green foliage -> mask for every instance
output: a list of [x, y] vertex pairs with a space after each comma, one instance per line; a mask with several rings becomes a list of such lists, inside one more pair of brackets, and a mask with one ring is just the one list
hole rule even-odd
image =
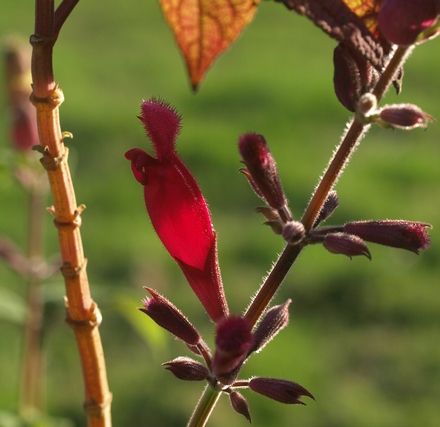
[[[184, 127], [176, 148], [199, 181], [212, 210], [214, 225], [219, 235], [219, 252], [226, 293], [232, 310], [242, 312], [283, 244], [253, 211], [259, 203], [240, 174], [236, 142], [239, 135], [250, 130], [264, 134], [274, 154], [295, 216], [299, 217], [349, 117], [334, 96], [332, 82], [332, 50], [335, 44], [307, 21], [276, 4], [262, 3], [256, 18], [237, 43], [219, 59], [196, 96], [191, 93], [179, 53], [155, 2], [114, 1], [80, 2], [62, 30], [55, 49], [55, 76], [67, 98], [61, 109], [62, 129], [73, 133], [74, 139], [68, 141], [78, 202], [86, 204], [82, 229], [92, 292], [103, 314], [102, 335], [113, 400], [114, 425], [122, 426], [184, 425], [204, 386], [180, 382], [160, 367], [161, 363], [188, 352], [183, 345], [169, 337], [153, 336], [146, 317], [136, 310], [145, 294], [142, 285], [157, 288], [186, 314], [211, 342], [212, 327], [179, 271], [156, 238], [145, 213], [140, 186], [133, 179], [123, 152], [134, 146], [149, 147], [136, 116], [141, 100], [157, 94], [172, 102], [184, 116]], [[431, 222], [433, 247], [419, 256], [371, 245], [372, 261], [330, 255], [320, 247], [307, 248], [276, 297], [277, 304], [291, 297], [291, 324], [262, 353], [251, 358], [242, 375], [281, 376], [301, 383], [317, 397], [307, 408], [275, 404], [248, 392], [254, 427], [267, 425], [387, 427], [434, 426], [439, 425], [440, 375], [438, 329], [440, 320], [439, 273], [440, 209], [439, 128], [434, 124], [425, 132], [371, 130], [336, 187], [342, 204], [328, 223], [336, 224], [349, 220], [393, 218]], [[61, 295], [56, 310], [52, 310], [44, 341], [46, 356], [47, 411], [50, 415], [68, 417], [78, 426], [84, 425], [82, 382], [73, 334], [64, 321]], [[438, 75], [440, 64], [437, 53], [439, 39], [418, 47], [406, 65], [403, 95], [388, 94], [386, 102], [411, 102], [440, 119]], [[15, 411], [20, 355], [20, 329], [3, 321], [0, 325], [0, 410]], [[24, 198], [18, 187], [0, 185], [1, 214], [0, 233], [11, 236], [23, 245], [26, 226]], [[17, 32], [27, 39], [33, 28], [33, 5], [25, 0], [5, 4], [0, 19], [0, 36]], [[246, 425], [223, 398], [209, 424], [213, 427]], [[0, 264], [2, 293], [24, 295], [24, 284]], [[49, 226], [46, 249], [49, 256], [57, 251], [56, 231]], [[0, 119], [0, 139], [6, 147], [8, 138], [7, 121]]]

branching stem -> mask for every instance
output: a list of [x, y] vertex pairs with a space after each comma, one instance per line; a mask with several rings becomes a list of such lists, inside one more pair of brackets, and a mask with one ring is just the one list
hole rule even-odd
[[[348, 130], [344, 135], [318, 185], [315, 190], [302, 218], [302, 222], [306, 231], [310, 231], [316, 218], [329, 194], [365, 133], [369, 129], [369, 125], [365, 125], [355, 117], [352, 121]], [[300, 245], [294, 247], [287, 245], [259, 290], [256, 296], [246, 311], [245, 316], [252, 324], [256, 324], [261, 316], [265, 311], [289, 270], [304, 247]], [[388, 89], [411, 49], [406, 47], [398, 47], [391, 57], [385, 69], [381, 75], [373, 91], [379, 101]]]
[[[302, 221], [306, 231], [310, 231], [329, 194], [365, 133], [370, 127], [363, 123], [355, 116], [343, 137], [312, 196], [303, 216]], [[305, 246], [300, 244], [295, 246], [287, 245], [275, 264], [246, 311], [244, 315], [254, 326], [266, 310], [285, 277]], [[411, 49], [406, 47], [399, 47], [393, 54], [373, 90], [378, 102], [388, 89]], [[206, 396], [210, 389], [208, 385], [198, 403], [187, 427], [204, 426], [219, 396], [211, 400], [213, 390]]]

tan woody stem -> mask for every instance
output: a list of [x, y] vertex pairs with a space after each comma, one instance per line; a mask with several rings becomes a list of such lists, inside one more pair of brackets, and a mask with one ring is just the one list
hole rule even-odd
[[80, 356], [85, 387], [85, 407], [88, 417], [88, 427], [111, 427], [111, 417], [110, 413], [111, 395], [109, 391], [102, 345], [98, 327], [101, 322], [101, 313], [91, 297], [86, 270], [86, 260], [84, 256], [80, 231], [81, 219], [80, 214], [84, 207], [78, 207], [67, 161], [68, 150], [64, 145], [59, 119], [59, 107], [64, 99], [63, 94], [54, 81], [52, 63], [52, 51], [57, 35], [54, 30], [54, 0], [36, 0], [35, 34], [31, 36], [31, 44], [33, 48], [32, 65], [33, 91], [31, 101], [35, 105], [41, 146], [39, 151], [43, 154], [41, 161], [48, 175], [54, 205], [49, 210], [54, 216], [54, 223], [58, 230], [59, 241], [63, 265], [61, 270], [65, 280], [67, 321], [74, 331]]

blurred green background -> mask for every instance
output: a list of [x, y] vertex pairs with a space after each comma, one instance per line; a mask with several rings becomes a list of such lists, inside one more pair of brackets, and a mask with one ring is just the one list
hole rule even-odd
[[[235, 44], [216, 62], [196, 96], [191, 92], [184, 65], [171, 34], [155, 1], [81, 1], [64, 26], [54, 52], [55, 76], [67, 98], [61, 108], [62, 130], [72, 132], [75, 139], [67, 140], [78, 203], [85, 203], [82, 231], [92, 293], [103, 314], [102, 336], [113, 403], [114, 426], [184, 426], [204, 386], [200, 383], [183, 383], [164, 370], [159, 364], [188, 353], [184, 345], [152, 326], [146, 316], [136, 310], [145, 294], [142, 286], [152, 286], [176, 303], [212, 344], [212, 326], [174, 262], [170, 259], [153, 232], [143, 206], [142, 189], [134, 179], [123, 153], [133, 147], [150, 148], [137, 117], [140, 101], [157, 94], [177, 106], [185, 121], [178, 145], [179, 152], [197, 178], [210, 206], [219, 241], [219, 253], [225, 288], [232, 312], [242, 312], [284, 245], [252, 210], [260, 203], [237, 170], [240, 166], [236, 145], [238, 135], [252, 130], [265, 135], [275, 156], [294, 214], [299, 218], [349, 117], [334, 95], [332, 81], [332, 53], [335, 43], [309, 22], [274, 3], [262, 3], [254, 21]], [[425, 131], [389, 131], [373, 128], [364, 140], [337, 186], [341, 204], [328, 224], [339, 224], [349, 220], [393, 218], [424, 221], [432, 224], [432, 248], [418, 256], [404, 251], [370, 245], [373, 260], [330, 255], [321, 246], [306, 249], [275, 298], [276, 304], [292, 298], [290, 325], [261, 353], [252, 357], [243, 369], [243, 377], [255, 375], [286, 378], [298, 382], [314, 394], [316, 402], [306, 399], [308, 407], [284, 406], [247, 391], [254, 426], [351, 427], [437, 427], [440, 423], [440, 212], [440, 126], [434, 123]], [[45, 285], [47, 314], [44, 334], [46, 407], [49, 415], [72, 420], [72, 426], [85, 426], [82, 378], [73, 334], [64, 321], [62, 279], [58, 276]], [[0, 412], [17, 411], [22, 341], [22, 309], [26, 285], [1, 262], [0, 267], [0, 298], [15, 314], [0, 313]], [[439, 39], [418, 47], [406, 64], [403, 92], [398, 98], [390, 92], [386, 102], [411, 102], [440, 119], [440, 76]], [[1, 210], [0, 231], [25, 248], [27, 226], [26, 195], [13, 179], [6, 107], [3, 94], [0, 98], [0, 202]], [[26, 39], [33, 31], [33, 1], [4, 2], [0, 16], [0, 37], [16, 34]], [[232, 410], [226, 398], [222, 398], [208, 425], [237, 427], [248, 423]], [[57, 253], [56, 232], [47, 213], [45, 250], [49, 257]], [[0, 427], [10, 427], [3, 413]]]

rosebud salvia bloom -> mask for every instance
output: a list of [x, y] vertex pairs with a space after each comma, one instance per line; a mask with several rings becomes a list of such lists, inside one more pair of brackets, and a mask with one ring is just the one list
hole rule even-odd
[[306, 405], [299, 399], [303, 396], [307, 396], [314, 399], [313, 395], [300, 385], [294, 382], [282, 379], [259, 377], [254, 377], [249, 382], [249, 388], [255, 392], [282, 403], [289, 404], [299, 404]]
[[378, 20], [380, 31], [387, 40], [394, 44], [405, 46], [410, 45], [417, 41], [418, 36], [437, 22], [440, 12], [439, 0], [383, 0], [378, 15]]
[[171, 361], [161, 364], [166, 367], [166, 369], [173, 373], [178, 379], [189, 381], [202, 381], [207, 379], [209, 375], [209, 372], [207, 368], [199, 362], [187, 357], [179, 357]]
[[225, 376], [232, 372], [241, 365], [247, 356], [253, 344], [252, 326], [248, 320], [242, 317], [236, 316], [231, 316], [224, 319], [217, 325], [216, 338], [215, 342], [216, 348], [213, 360], [213, 372], [218, 377], [222, 377], [222, 383]]
[[420, 108], [415, 105], [409, 104], [398, 104], [396, 105], [389, 105], [384, 107], [380, 110], [379, 117], [380, 119], [379, 124], [386, 127], [399, 128], [409, 130], [418, 127], [426, 128], [429, 122], [433, 122], [434, 118], [420, 109]]
[[266, 344], [270, 341], [283, 329], [288, 325], [289, 317], [288, 308], [291, 302], [290, 298], [287, 302], [281, 305], [275, 306], [268, 310], [266, 314], [254, 333], [254, 344], [251, 350], [253, 352], [258, 352], [263, 349]]
[[426, 223], [398, 220], [384, 220], [382, 221], [366, 221], [352, 222], [345, 224], [344, 229], [346, 233], [357, 235], [362, 239], [366, 241], [397, 248], [405, 249], [418, 254], [420, 250], [427, 249], [430, 243], [428, 234], [425, 228], [431, 228], [432, 226]]
[[326, 235], [324, 240], [323, 245], [329, 252], [336, 254], [341, 254], [345, 255], [349, 257], [363, 255], [371, 260], [371, 255], [364, 241], [359, 237], [355, 235], [344, 233], [331, 233]]
[[170, 332], [178, 338], [182, 340], [189, 345], [196, 345], [200, 342], [201, 338], [198, 332], [185, 316], [168, 300], [150, 288], [146, 288], [153, 298], [144, 299], [144, 308], [138, 309], [146, 314], [159, 325]]
[[175, 144], [181, 125], [181, 118], [169, 104], [161, 100], [154, 98], [142, 103], [140, 118], [153, 145], [157, 159], [138, 148], [130, 150], [124, 155], [131, 163], [134, 176], [144, 187], [144, 199], [153, 227], [167, 250], [181, 268], [190, 285], [213, 321], [217, 322], [228, 314], [228, 310], [221, 279], [217, 256], [216, 235], [213, 229], [207, 204], [194, 178], [176, 153]]
[[239, 152], [247, 168], [249, 174], [248, 179], [251, 179], [252, 187], [257, 188], [257, 194], [265, 200], [270, 207], [278, 210], [283, 208], [286, 204], [286, 200], [277, 169], [276, 163], [263, 136], [255, 133], [249, 133], [239, 137]]

